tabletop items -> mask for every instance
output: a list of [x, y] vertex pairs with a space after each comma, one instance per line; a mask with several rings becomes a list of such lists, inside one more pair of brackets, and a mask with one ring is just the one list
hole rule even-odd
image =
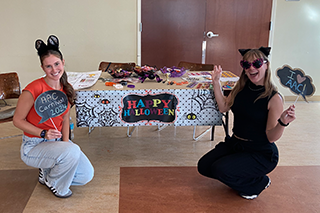
[[166, 67], [164, 67], [160, 69], [163, 74], [167, 74], [168, 73], [170, 77], [180, 77], [184, 75], [186, 72], [188, 70], [183, 67], [179, 68], [180, 67], [176, 67], [174, 66], [170, 68], [165, 66]]
[[134, 72], [138, 75], [140, 76], [144, 76], [148, 73], [155, 73], [159, 70], [155, 67], [149, 66], [148, 65], [140, 66], [136, 65], [134, 68]]
[[[170, 68], [171, 67], [166, 67], [166, 66], [160, 69], [156, 67], [146, 65], [142, 66], [137, 66], [136, 66], [132, 69], [125, 70], [121, 68], [118, 68], [114, 70], [109, 69], [108, 72], [112, 77], [117, 78], [124, 78], [129, 77], [133, 74], [131, 73], [135, 73], [142, 79], [139, 79], [143, 81], [147, 78], [152, 79], [159, 77], [160, 79], [159, 74], [161, 73], [166, 74], [170, 77], [180, 77], [184, 75], [188, 70], [183, 67], [179, 68], [174, 66]], [[156, 80], [159, 82], [159, 79]]]
[[112, 77], [117, 78], [121, 78], [130, 77], [132, 75], [132, 71], [124, 70], [122, 68], [118, 68], [114, 70], [108, 70], [108, 72]]
[[[101, 79], [100, 77], [102, 72], [101, 70], [97, 71], [81, 72], [67, 72], [68, 80], [68, 81], [73, 87], [76, 90], [92, 87], [97, 81]], [[104, 82], [104, 79], [103, 80]]]
[[[146, 65], [142, 66], [136, 65], [133, 69], [127, 70], [120, 68], [113, 70], [108, 70], [108, 72], [113, 78], [103, 80], [108, 81], [104, 84], [107, 86], [113, 86], [116, 88], [120, 89], [126, 86], [133, 89], [134, 84], [126, 85], [129, 83], [142, 83], [146, 80], [153, 80], [158, 83], [162, 82], [163, 84], [172, 85], [182, 85], [186, 84], [186, 88], [192, 88], [205, 89], [212, 88], [211, 83], [211, 75], [210, 71], [201, 71], [197, 72], [191, 71], [182, 67], [164, 67], [159, 69], [156, 67]], [[221, 81], [223, 89], [232, 89], [239, 78], [239, 77], [229, 71], [224, 71], [221, 77]], [[169, 79], [171, 78], [177, 78], [177, 80]], [[121, 84], [118, 87], [117, 84]]]
[[140, 76], [139, 78], [141, 81], [142, 84], [147, 78], [152, 80], [155, 79], [156, 79], [157, 82], [161, 82], [163, 80], [159, 77], [158, 72], [158, 71], [156, 67], [153, 67], [145, 65], [146, 66], [139, 67], [141, 66], [137, 66], [134, 68], [134, 72]]

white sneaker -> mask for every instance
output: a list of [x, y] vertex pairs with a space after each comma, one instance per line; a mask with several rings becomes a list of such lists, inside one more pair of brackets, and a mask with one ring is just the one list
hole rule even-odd
[[250, 195], [240, 194], [241, 197], [249, 200], [252, 200], [258, 197], [258, 195]]
[[58, 191], [45, 180], [44, 182], [45, 184], [51, 191], [56, 197], [61, 198], [67, 198], [71, 196], [72, 195], [72, 191], [69, 189], [67, 193], [64, 195], [60, 195], [62, 194], [58, 193]]

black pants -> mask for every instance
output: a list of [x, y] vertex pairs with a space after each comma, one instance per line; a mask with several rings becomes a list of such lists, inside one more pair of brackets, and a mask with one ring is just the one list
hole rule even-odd
[[198, 169], [199, 173], [205, 176], [216, 179], [220, 181], [240, 193], [248, 195], [259, 195], [265, 188], [268, 183], [269, 179], [266, 175], [272, 171], [276, 166], [278, 162], [278, 151], [275, 144], [267, 143], [259, 146], [254, 142], [246, 142], [232, 137], [224, 142], [220, 142], [215, 148], [204, 155], [198, 162]]

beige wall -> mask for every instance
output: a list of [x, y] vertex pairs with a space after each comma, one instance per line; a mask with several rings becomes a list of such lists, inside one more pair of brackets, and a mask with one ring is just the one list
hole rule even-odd
[[121, 62], [124, 61], [136, 62], [137, 39], [137, 17], [136, 0], [57, 0], [29, 0], [25, 1], [17, 0], [1, 0], [0, 3], [0, 72], [17, 71], [19, 75], [22, 87], [36, 78], [43, 75], [36, 52], [34, 45], [35, 40], [40, 38], [46, 41], [49, 34], [54, 34], [58, 36], [60, 41], [60, 47], [66, 61], [66, 71], [88, 71], [97, 70], [100, 61], [104, 60]]
[[274, 0], [273, 19], [273, 29], [270, 42], [272, 48], [271, 57], [271, 65], [273, 72], [273, 80], [277, 85], [280, 91], [286, 98], [286, 100], [295, 100], [296, 96], [287, 88], [282, 86], [276, 74], [276, 70], [280, 68], [284, 65], [288, 65], [294, 69], [298, 68], [304, 71], [305, 74], [311, 76], [314, 84], [316, 88], [315, 94], [311, 98], [307, 97], [308, 100], [315, 100], [320, 101], [320, 91], [316, 90], [320, 88], [320, 7], [320, 0], [304, 0], [296, 1]]
[[[0, 0], [0, 24], [1, 28], [0, 39], [0, 72], [17, 71], [20, 78], [22, 87], [39, 76], [43, 75], [34, 46], [35, 40], [39, 38], [46, 40], [49, 34], [54, 34], [59, 37], [62, 51], [66, 60], [66, 71], [89, 71], [96, 70], [101, 60], [124, 62], [132, 61], [137, 63], [138, 38], [137, 34], [138, 0], [67, 0], [58, 0], [54, 1], [44, 0], [29, 0], [25, 1], [17, 0]], [[316, 88], [320, 88], [320, 74], [318, 70], [320, 66], [320, 0], [304, 0], [296, 1], [274, 0], [273, 15], [273, 30], [270, 37], [271, 55], [271, 64], [273, 72], [273, 80], [277, 85], [280, 91], [284, 96], [295, 99], [295, 95], [287, 88], [281, 86], [275, 74], [276, 70], [286, 64], [294, 68], [299, 68], [312, 77]], [[320, 100], [320, 93], [317, 89], [313, 97], [308, 100]], [[314, 99], [316, 95], [319, 99]]]

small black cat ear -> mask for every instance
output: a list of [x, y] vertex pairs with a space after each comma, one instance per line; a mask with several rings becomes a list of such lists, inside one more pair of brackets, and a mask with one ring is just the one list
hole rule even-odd
[[35, 46], [35, 47], [39, 56], [40, 56], [47, 50], [47, 46], [42, 40], [38, 39], [37, 41], [36, 39]]
[[249, 51], [252, 49], [239, 49], [240, 54], [243, 56]]
[[268, 57], [269, 53], [270, 55], [271, 47], [262, 47], [262, 46], [258, 49]]
[[54, 35], [50, 35], [48, 38], [47, 44], [50, 50], [51, 49], [59, 49], [59, 42], [58, 38]]
[[38, 39], [37, 41], [36, 39], [35, 46], [36, 50], [38, 50], [38, 51], [42, 49], [46, 48], [46, 45], [42, 40]]

